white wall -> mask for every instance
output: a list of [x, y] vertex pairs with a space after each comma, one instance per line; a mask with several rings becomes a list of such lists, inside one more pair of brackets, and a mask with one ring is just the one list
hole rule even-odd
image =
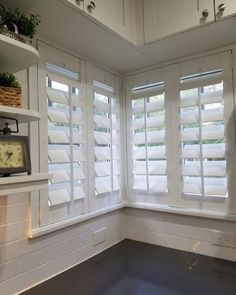
[[205, 218], [186, 216], [169, 213], [155, 212], [146, 210], [134, 209], [125, 209], [127, 229], [127, 238], [148, 243], [186, 251], [234, 261], [236, 261], [236, 249], [217, 246], [211, 244], [211, 230], [219, 230], [225, 232], [236, 232], [236, 227], [235, 222], [217, 220]]
[[[123, 211], [117, 211], [105, 215], [41, 237], [29, 240], [27, 235], [29, 223], [28, 204], [28, 196], [23, 194], [6, 197], [0, 197], [0, 295], [15, 294], [55, 275], [71, 267], [117, 243], [125, 238], [125, 217]], [[107, 227], [107, 240], [99, 245], [93, 246], [93, 233], [96, 229]]]

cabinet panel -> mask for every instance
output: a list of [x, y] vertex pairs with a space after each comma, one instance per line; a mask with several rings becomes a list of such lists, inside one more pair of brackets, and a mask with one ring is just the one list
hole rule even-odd
[[84, 0], [84, 12], [88, 13], [89, 15], [97, 20], [115, 32], [121, 35], [130, 41], [132, 38], [132, 28], [131, 21], [132, 23], [131, 12], [131, 0], [94, 0], [95, 6], [97, 7], [90, 9], [88, 8], [91, 3], [91, 0]]
[[232, 16], [230, 15], [236, 14], [236, 0], [215, 0], [215, 7], [216, 19], [218, 20], [223, 18], [227, 16]]
[[[214, 20], [214, 9], [212, 0], [148, 0], [144, 0], [144, 31], [145, 43], [160, 39], [166, 37], [175, 33], [183, 31], [209, 22]], [[203, 16], [202, 14], [204, 10], [208, 16]]]
[[82, 0], [62, 0], [62, 1], [71, 6], [72, 5], [77, 9], [81, 10], [82, 12], [84, 9], [84, 1]]

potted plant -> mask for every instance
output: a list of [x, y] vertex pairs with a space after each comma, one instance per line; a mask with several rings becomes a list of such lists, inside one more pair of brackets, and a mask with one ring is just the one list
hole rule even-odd
[[0, 73], [0, 105], [15, 107], [20, 108], [21, 106], [21, 88], [20, 84], [14, 75], [6, 72], [2, 73]]
[[[16, 39], [20, 35], [28, 37], [30, 39], [32, 39], [36, 33], [37, 26], [39, 25], [40, 21], [40, 16], [38, 15], [30, 14], [32, 13], [27, 14], [19, 9], [17, 8], [7, 8], [0, 4], [0, 25], [2, 29], [2, 31], [3, 35], [5, 30], [5, 36], [8, 32], [8, 36]], [[21, 36], [19, 41], [23, 41]]]

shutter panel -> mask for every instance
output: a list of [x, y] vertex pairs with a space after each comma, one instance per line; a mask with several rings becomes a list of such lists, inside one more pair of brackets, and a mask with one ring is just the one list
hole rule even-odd
[[55, 206], [62, 205], [66, 203], [84, 198], [85, 196], [84, 186], [85, 178], [84, 164], [85, 160], [83, 151], [85, 143], [84, 135], [83, 104], [81, 103], [80, 92], [78, 86], [74, 79], [62, 76], [64, 75], [63, 69], [59, 74], [59, 68], [57, 68], [58, 73], [51, 73], [50, 70], [52, 66], [48, 67], [47, 82], [48, 114], [48, 156], [49, 170], [54, 175], [49, 184], [49, 206]]
[[225, 146], [224, 131], [225, 133], [224, 118], [223, 85], [222, 70], [218, 70], [214, 72], [202, 73], [186, 77], [182, 77], [181, 82], [181, 90], [180, 94], [181, 104], [181, 130], [182, 152], [183, 193], [189, 195], [216, 196], [225, 197], [227, 193]]
[[166, 162], [165, 115], [165, 103], [164, 82], [154, 84], [146, 85], [137, 88], [133, 88], [132, 99], [132, 110], [131, 108], [132, 124], [131, 128], [133, 135], [132, 145], [133, 149], [132, 160], [133, 158], [133, 190], [159, 193], [163, 193], [167, 191]]
[[120, 190], [120, 177], [119, 168], [120, 162], [118, 150], [120, 141], [118, 139], [119, 132], [118, 119], [119, 110], [113, 87], [107, 85], [93, 80], [94, 94], [94, 118], [93, 116], [94, 124], [94, 133], [95, 171], [95, 191], [96, 195], [100, 195], [114, 192]]

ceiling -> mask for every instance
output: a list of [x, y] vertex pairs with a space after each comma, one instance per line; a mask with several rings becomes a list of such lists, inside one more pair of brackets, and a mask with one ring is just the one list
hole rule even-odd
[[35, 1], [23, 0], [2, 0], [1, 3], [7, 6], [13, 6], [21, 8], [26, 11], [34, 13], [38, 13], [41, 17], [41, 23], [38, 32], [39, 36], [49, 40], [58, 45], [73, 52], [79, 56], [87, 58], [110, 69], [120, 73], [124, 73], [176, 58], [206, 50], [215, 48], [236, 42], [236, 36], [235, 32], [236, 24], [236, 18], [232, 18], [186, 32], [149, 44], [137, 46], [112, 33], [104, 28], [93, 22], [83, 15], [78, 13], [70, 7], [57, 0], [40, 0]]

